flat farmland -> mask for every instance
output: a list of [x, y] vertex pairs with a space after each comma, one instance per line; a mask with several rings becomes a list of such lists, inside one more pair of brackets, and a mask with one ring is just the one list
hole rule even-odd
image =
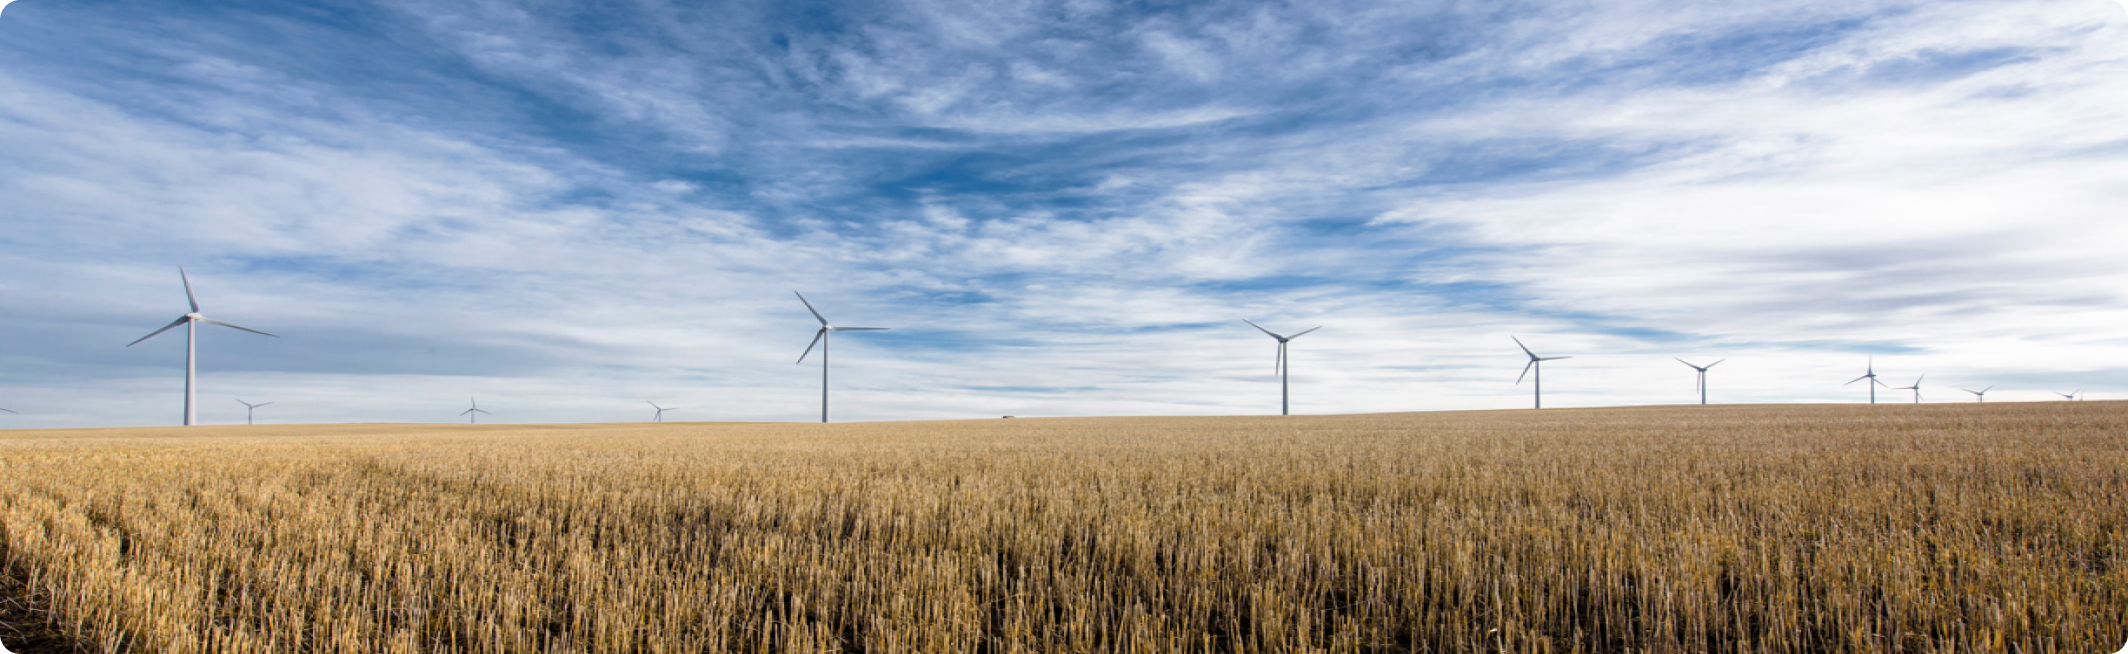
[[169, 652], [2075, 652], [2113, 652], [2128, 631], [2128, 402], [1666, 407], [1274, 417], [1079, 418], [838, 424], [308, 425], [0, 432], [0, 535], [17, 615], [90, 651]]

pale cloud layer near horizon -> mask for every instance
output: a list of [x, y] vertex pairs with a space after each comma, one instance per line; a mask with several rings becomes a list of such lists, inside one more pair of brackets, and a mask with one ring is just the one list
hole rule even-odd
[[285, 335], [281, 340], [203, 326], [200, 347], [202, 421], [242, 422], [240, 398], [261, 403], [259, 422], [448, 421], [475, 395], [497, 422], [646, 421], [656, 400], [673, 420], [816, 420], [819, 367], [792, 365], [815, 326], [793, 289], [838, 323], [895, 328], [835, 338], [836, 420], [1276, 412], [1275, 344], [1240, 319], [1285, 331], [1324, 327], [1292, 344], [1296, 413], [1512, 408], [1530, 403], [1512, 333], [1557, 362], [1545, 367], [1547, 407], [1691, 402], [1693, 371], [1670, 359], [1727, 360], [1709, 374], [1715, 402], [1859, 402], [1866, 358], [1896, 387], [1924, 374], [1926, 399], [2042, 400], [2080, 387], [2096, 400], [2128, 393], [2128, 219], [2128, 9], [2110, 0], [2030, 2], [1796, 2], [1270, 3], [960, 2], [683, 4], [403, 0], [282, 5], [32, 0], [8, 5], [0, 23], [0, 401], [0, 427], [174, 424], [179, 416], [184, 335], [123, 347], [184, 311], [177, 266], [188, 269], [207, 316]]

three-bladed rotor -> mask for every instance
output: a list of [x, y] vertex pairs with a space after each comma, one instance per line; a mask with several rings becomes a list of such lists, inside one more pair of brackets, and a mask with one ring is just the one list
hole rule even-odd
[[1870, 384], [1866, 385], [1870, 391], [1870, 403], [1875, 404], [1874, 391], [1876, 387], [1881, 386], [1891, 388], [1886, 384], [1878, 380], [1873, 368], [1873, 355], [1869, 360], [1865, 375], [1856, 378], [1842, 385], [1848, 385], [1865, 380], [1869, 380]]
[[1511, 337], [1528, 357], [1529, 361], [1518, 377], [1516, 384], [1518, 385], [1539, 362], [1572, 358], [1572, 356], [1542, 357], [1537, 356], [1516, 337], [1512, 336]]
[[273, 404], [273, 402], [258, 403], [256, 404], [246, 402], [238, 398], [231, 398], [247, 407], [247, 424], [253, 424], [253, 413], [256, 408]]
[[469, 396], [469, 401], [471, 408], [458, 414], [469, 417], [469, 424], [477, 424], [477, 414], [485, 414], [492, 415], [492, 413], [478, 408], [477, 403], [477, 399]]
[[1245, 318], [1245, 323], [1274, 338], [1278, 343], [1274, 366], [1274, 376], [1279, 376], [1281, 380], [1281, 415], [1290, 415], [1290, 388], [1288, 381], [1290, 367], [1287, 362], [1288, 343], [1292, 340], [1321, 328], [1321, 325], [1288, 336], [1273, 332]]
[[662, 413], [669, 410], [675, 409], [678, 407], [673, 407], [669, 408], [660, 406], [646, 400], [647, 403], [654, 407], [655, 411], [654, 416], [654, 422], [662, 422]]
[[1910, 390], [1914, 391], [1914, 402], [1918, 404], [1921, 400], [1921, 394], [1919, 390], [1923, 379], [1925, 379], [1925, 374], [1915, 380], [1913, 385], [1906, 387], [1895, 387], [1894, 390]]
[[181, 325], [187, 326], [188, 330], [184, 424], [189, 426], [195, 422], [195, 375], [196, 369], [194, 357], [195, 351], [196, 323], [204, 323], [232, 328], [248, 332], [279, 338], [274, 334], [204, 317], [189, 284], [189, 279], [184, 270], [180, 268], [181, 280], [186, 292], [189, 311], [165, 326], [125, 346], [130, 347]]
[[835, 327], [821, 315], [801, 294], [794, 291], [796, 295], [820, 324], [813, 340], [795, 363], [801, 364], [816, 345], [823, 351], [822, 368], [822, 423], [828, 422], [828, 392], [829, 336], [832, 332], [845, 331], [882, 331], [890, 328], [872, 327]]
[[1696, 391], [1700, 394], [1701, 404], [1706, 404], [1707, 391], [1706, 382], [1706, 375], [1709, 369], [1726, 360], [1724, 359], [1702, 366], [1691, 363], [1680, 358], [1673, 358], [1696, 371]]
[[1992, 389], [1992, 385], [1989, 386], [1978, 391], [1974, 391], [1969, 389], [1959, 389], [1961, 390], [1975, 395], [1977, 402], [1984, 402], [1984, 397], [1985, 393]]

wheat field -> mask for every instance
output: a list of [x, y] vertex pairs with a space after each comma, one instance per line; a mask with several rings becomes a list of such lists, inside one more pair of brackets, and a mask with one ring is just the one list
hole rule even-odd
[[1032, 419], [851, 424], [341, 425], [27, 431], [0, 432], [0, 542], [20, 611], [85, 652], [202, 652], [2112, 652], [2128, 629], [2128, 402], [1669, 407], [1282, 417]]

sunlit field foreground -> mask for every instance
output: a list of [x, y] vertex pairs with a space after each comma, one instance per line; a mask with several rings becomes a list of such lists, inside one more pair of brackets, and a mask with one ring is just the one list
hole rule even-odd
[[1033, 419], [859, 424], [352, 425], [0, 432], [0, 486], [7, 563], [61, 630], [98, 649], [143, 652], [1184, 652], [2112, 652], [2128, 629], [2128, 402], [1596, 409], [1307, 417]]

